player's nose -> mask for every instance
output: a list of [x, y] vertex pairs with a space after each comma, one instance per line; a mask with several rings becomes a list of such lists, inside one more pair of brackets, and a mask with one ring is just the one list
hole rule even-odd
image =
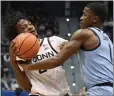
[[28, 30], [30, 31], [33, 30], [33, 26], [28, 26]]
[[84, 20], [83, 19], [83, 14], [80, 18], [80, 21]]

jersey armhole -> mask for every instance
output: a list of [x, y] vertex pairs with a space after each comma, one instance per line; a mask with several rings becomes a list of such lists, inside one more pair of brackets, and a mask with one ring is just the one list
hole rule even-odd
[[49, 37], [47, 37], [47, 42], [48, 40], [49, 45], [54, 52], [58, 54], [58, 53], [51, 44], [50, 39], [49, 41]]
[[43, 38], [40, 43], [40, 46], [43, 44], [44, 38]]
[[[92, 51], [96, 49], [101, 45], [101, 41], [99, 36], [98, 35], [94, 30], [90, 29], [88, 30], [90, 30], [96, 35], [97, 41], [97, 47], [96, 47], [92, 49], [87, 49], [83, 47], [81, 47], [81, 50], [86, 51]], [[96, 30], [97, 30], [97, 29], [96, 28]], [[99, 31], [99, 30], [98, 29], [98, 31]]]
[[[49, 37], [47, 37], [47, 40], [51, 48], [54, 52], [58, 54], [58, 53], [53, 47], [51, 44], [50, 39], [49, 41]], [[63, 67], [63, 63], [62, 65], [59, 65]]]

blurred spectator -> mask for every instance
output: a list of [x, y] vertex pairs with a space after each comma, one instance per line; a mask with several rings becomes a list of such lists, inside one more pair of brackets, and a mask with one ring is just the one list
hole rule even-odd
[[38, 30], [38, 32], [40, 36], [40, 38], [44, 38], [46, 33], [45, 26], [44, 24], [40, 24]]
[[12, 90], [10, 89], [11, 87], [10, 86], [11, 82], [10, 81], [6, 75], [4, 75], [1, 80], [1, 86], [2, 90]]
[[2, 73], [1, 77], [5, 77], [3, 76], [8, 77], [9, 75], [9, 69], [4, 61], [4, 53], [2, 53], [1, 56], [1, 64], [2, 62], [1, 67], [1, 73]]
[[10, 59], [9, 57], [9, 53], [5, 52], [6, 53], [2, 53], [1, 56], [1, 61], [2, 65], [1, 63], [2, 67], [3, 72], [2, 70], [3, 73], [2, 76], [4, 76], [4, 74], [8, 77], [14, 77], [14, 74], [12, 68], [9, 63]]
[[60, 27], [56, 26], [52, 29], [54, 30], [54, 35], [59, 35], [59, 28]]
[[45, 25], [44, 24], [40, 24], [39, 29], [42, 33], [42, 31], [45, 32]]
[[40, 39], [41, 38], [44, 38], [45, 36], [49, 37], [53, 35], [58, 35], [59, 33], [59, 21], [58, 23], [57, 18], [54, 17], [56, 16], [48, 16], [45, 11], [42, 11], [38, 9], [40, 8], [35, 9], [37, 10], [37, 12], [35, 11], [33, 18], [33, 23], [35, 26], [39, 34]]
[[113, 26], [110, 26], [108, 25], [104, 27], [104, 30], [111, 40], [113, 43]]
[[53, 34], [52, 29], [47, 29], [46, 32], [46, 37], [51, 37]]
[[11, 90], [16, 90], [16, 88], [19, 88], [18, 83], [17, 85], [16, 79], [13, 78], [11, 81]]
[[38, 32], [38, 30], [40, 22], [40, 17], [37, 13], [37, 12], [36, 10], [33, 16], [32, 22]]

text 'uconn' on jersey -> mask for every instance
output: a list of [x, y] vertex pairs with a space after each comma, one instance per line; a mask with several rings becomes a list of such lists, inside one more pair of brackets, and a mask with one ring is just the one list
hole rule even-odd
[[31, 60], [34, 62], [36, 62], [50, 57], [54, 56], [54, 52], [52, 51], [48, 52], [44, 53], [46, 54], [42, 54], [38, 55]]

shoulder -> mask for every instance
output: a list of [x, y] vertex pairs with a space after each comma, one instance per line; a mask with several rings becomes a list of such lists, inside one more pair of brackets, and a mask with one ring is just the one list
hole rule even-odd
[[54, 49], [58, 50], [58, 51], [62, 49], [64, 45], [69, 41], [65, 39], [58, 36], [51, 36], [49, 39], [50, 43], [53, 47]]
[[67, 42], [69, 41], [65, 39], [58, 36], [52, 36], [51, 35], [50, 40], [53, 40], [57, 42]]
[[71, 39], [87, 39], [94, 35], [92, 31], [89, 29], [80, 29], [78, 30], [73, 34]]
[[62, 39], [67, 40], [59, 36], [51, 36], [50, 38], [58, 39]]

